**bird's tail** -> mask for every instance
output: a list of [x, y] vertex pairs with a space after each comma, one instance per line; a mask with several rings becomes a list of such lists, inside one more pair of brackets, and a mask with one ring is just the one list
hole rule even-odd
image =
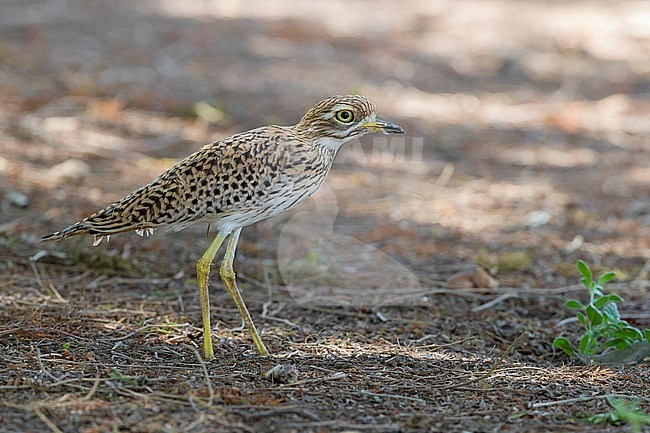
[[94, 245], [98, 245], [105, 236], [108, 240], [111, 235], [131, 231], [135, 231], [141, 236], [145, 235], [148, 236], [152, 234], [154, 228], [158, 225], [147, 222], [134, 222], [130, 213], [125, 218], [120, 208], [122, 202], [116, 202], [88, 217], [60, 231], [46, 235], [41, 238], [40, 243], [51, 241], [56, 241], [76, 235], [89, 234], [95, 237]]
[[131, 231], [135, 231], [140, 235], [150, 235], [160, 222], [154, 220], [159, 213], [151, 211], [153, 202], [148, 193], [152, 183], [141, 188], [119, 201], [113, 203], [82, 220], [60, 231], [42, 237], [40, 242], [55, 241], [72, 236], [84, 234], [95, 235], [94, 245], [98, 245], [104, 237], [110, 237], [110, 235]]

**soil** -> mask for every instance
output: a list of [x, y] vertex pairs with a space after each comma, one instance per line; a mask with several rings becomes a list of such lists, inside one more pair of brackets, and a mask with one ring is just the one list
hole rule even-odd
[[[588, 299], [574, 263], [582, 258], [598, 273], [614, 269], [618, 277], [607, 288], [623, 297], [622, 317], [641, 329], [650, 327], [650, 24], [650, 4], [636, 2], [468, 1], [411, 2], [365, 1], [133, 2], [4, 0], [0, 17], [0, 382], [0, 432], [435, 432], [632, 431], [629, 425], [589, 422], [590, 416], [612, 412], [611, 395], [638, 401], [641, 411], [650, 412], [650, 374], [647, 363], [624, 365], [583, 365], [550, 347], [556, 335], [575, 340], [582, 334], [572, 312], [563, 307], [568, 298]], [[143, 185], [205, 143], [264, 124], [293, 124], [320, 98], [339, 93], [363, 93], [375, 103], [380, 116], [407, 129], [405, 138], [368, 136], [343, 148], [324, 188], [296, 211], [244, 229], [235, 266], [247, 304], [272, 356], [259, 358], [230, 298], [214, 272], [211, 289], [216, 360], [201, 359], [201, 319], [194, 265], [211, 241], [203, 224], [175, 233], [159, 231], [147, 239], [124, 233], [94, 248], [90, 238], [72, 238], [56, 244], [38, 244], [40, 236], [65, 227]]]

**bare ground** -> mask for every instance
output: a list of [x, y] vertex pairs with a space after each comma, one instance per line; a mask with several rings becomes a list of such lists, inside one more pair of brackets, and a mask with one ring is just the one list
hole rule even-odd
[[[0, 16], [0, 337], [0, 431], [134, 432], [263, 431], [325, 432], [330, 431], [554, 431], [611, 432], [629, 428], [585, 421], [589, 416], [611, 410], [605, 397], [613, 394], [639, 398], [646, 413], [650, 406], [648, 365], [580, 367], [550, 348], [555, 335], [577, 336], [577, 327], [562, 304], [570, 297], [585, 298], [574, 267], [578, 257], [620, 276], [611, 288], [625, 298], [623, 316], [638, 327], [649, 327], [650, 191], [650, 33], [648, 4], [637, 2], [405, 2], [398, 9], [393, 2], [225, 2], [221, 3], [144, 1], [131, 4], [73, 0], [57, 2], [5, 1]], [[200, 315], [193, 266], [209, 243], [203, 226], [143, 239], [127, 233], [93, 249], [89, 239], [74, 239], [55, 245], [37, 245], [38, 237], [77, 220], [148, 181], [202, 144], [265, 123], [293, 123], [319, 97], [355, 91], [371, 97], [382, 115], [408, 129], [403, 143], [370, 137], [343, 150], [325, 189], [294, 213], [245, 229], [236, 266], [248, 304], [273, 357], [257, 358], [236, 311], [215, 275], [212, 282], [216, 361], [200, 359]], [[475, 282], [477, 264], [494, 273]]]

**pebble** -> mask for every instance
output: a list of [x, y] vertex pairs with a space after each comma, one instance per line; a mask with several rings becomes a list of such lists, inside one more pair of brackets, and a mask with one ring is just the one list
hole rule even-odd
[[28, 206], [30, 202], [29, 197], [21, 193], [16, 191], [12, 191], [7, 194], [6, 198], [7, 202], [13, 206], [20, 208], [24, 208]]
[[274, 383], [292, 383], [296, 381], [298, 377], [298, 371], [293, 365], [289, 364], [278, 364], [265, 373], [264, 377]]

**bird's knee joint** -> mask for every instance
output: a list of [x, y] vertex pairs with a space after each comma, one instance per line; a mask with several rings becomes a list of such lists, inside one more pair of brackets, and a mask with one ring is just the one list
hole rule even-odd
[[233, 269], [234, 268], [222, 266], [220, 269], [220, 275], [222, 279], [234, 279], [235, 277], [235, 273]]
[[211, 262], [207, 261], [208, 260], [199, 259], [197, 263], [197, 272], [200, 273], [208, 273], [210, 270], [211, 266]]

